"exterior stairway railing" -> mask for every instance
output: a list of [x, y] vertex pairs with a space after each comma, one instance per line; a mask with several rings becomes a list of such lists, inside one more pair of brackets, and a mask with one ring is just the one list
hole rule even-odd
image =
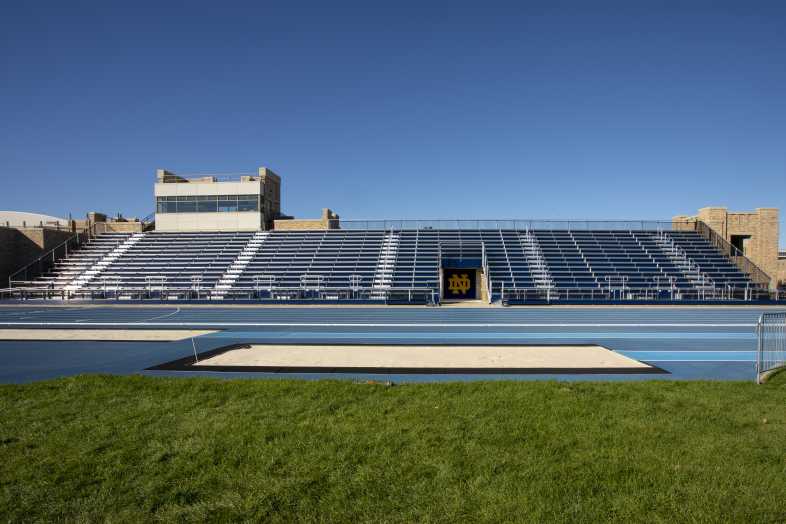
[[721, 253], [735, 263], [740, 270], [749, 275], [751, 279], [754, 283], [764, 287], [769, 287], [771, 282], [770, 276], [744, 255], [744, 253], [727, 241], [719, 234], [703, 221], [697, 220], [694, 223], [695, 230], [715, 247]]
[[27, 285], [53, 267], [57, 261], [68, 256], [69, 252], [78, 248], [89, 239], [89, 235], [77, 232], [62, 243], [51, 249], [9, 276], [9, 287], [13, 288], [19, 285]]

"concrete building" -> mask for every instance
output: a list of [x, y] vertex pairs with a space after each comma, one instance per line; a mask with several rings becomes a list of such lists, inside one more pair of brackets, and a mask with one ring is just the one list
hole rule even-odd
[[260, 167], [257, 175], [245, 175], [234, 177], [228, 180], [214, 176], [203, 176], [192, 178], [185, 178], [163, 169], [158, 169], [154, 192], [156, 199], [156, 213], [155, 218], [156, 230], [174, 232], [218, 231], [254, 231], [271, 229], [274, 219], [280, 215], [280, 196], [281, 178], [266, 167]]
[[754, 211], [744, 212], [730, 212], [726, 207], [706, 207], [700, 209], [695, 216], [680, 215], [673, 218], [675, 225], [679, 223], [698, 219], [706, 224], [727, 241], [742, 252], [749, 259], [771, 277], [770, 287], [786, 287], [786, 258], [781, 256], [779, 250], [779, 210], [775, 208], [758, 208]]

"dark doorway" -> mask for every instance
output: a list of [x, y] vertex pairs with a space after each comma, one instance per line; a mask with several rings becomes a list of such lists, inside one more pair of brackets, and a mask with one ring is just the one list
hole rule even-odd
[[473, 300], [477, 298], [476, 276], [477, 272], [477, 268], [443, 268], [443, 298], [447, 300]]
[[731, 235], [730, 239], [732, 245], [736, 248], [743, 254], [747, 254], [747, 246], [750, 239], [752, 235]]

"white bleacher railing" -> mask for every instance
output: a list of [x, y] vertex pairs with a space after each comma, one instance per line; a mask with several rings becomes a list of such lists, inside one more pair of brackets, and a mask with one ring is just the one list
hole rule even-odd
[[388, 289], [391, 287], [395, 269], [399, 243], [399, 234], [391, 231], [385, 233], [379, 257], [374, 271], [372, 287], [380, 298], [384, 298], [384, 290]]
[[270, 232], [264, 231], [258, 231], [250, 238], [241, 251], [227, 268], [217, 282], [215, 286], [215, 292], [211, 295], [215, 298], [222, 298], [235, 284], [264, 243]]
[[717, 288], [712, 278], [705, 272], [701, 268], [688, 254], [685, 250], [676, 244], [673, 239], [666, 232], [661, 230], [653, 238], [654, 241], [682, 272], [688, 280], [692, 283], [693, 287], [703, 294], [715, 292]]
[[757, 338], [756, 379], [757, 383], [761, 383], [772, 373], [786, 366], [786, 312], [773, 312], [771, 313], [763, 313], [760, 317], [757, 324]]
[[545, 289], [547, 294], [555, 287], [548, 266], [537, 238], [528, 229], [524, 234], [519, 236], [519, 241], [528, 263], [530, 272], [535, 282], [535, 287], [539, 289]]
[[80, 289], [104, 271], [145, 236], [145, 233], [134, 233], [97, 261], [88, 267], [84, 269], [68, 284], [64, 288], [66, 292], [73, 292]]

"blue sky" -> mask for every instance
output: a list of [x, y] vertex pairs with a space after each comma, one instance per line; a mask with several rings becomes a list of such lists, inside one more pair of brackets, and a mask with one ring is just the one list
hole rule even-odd
[[265, 164], [283, 176], [283, 211], [310, 217], [329, 205], [346, 218], [613, 218], [660, 219], [713, 204], [741, 210], [786, 205], [786, 8], [784, 2], [631, 2], [389, 3], [212, 2], [20, 2], [0, 8], [0, 208], [79, 216], [90, 210], [143, 216], [153, 210], [152, 183], [158, 166], [185, 173], [252, 171]]

